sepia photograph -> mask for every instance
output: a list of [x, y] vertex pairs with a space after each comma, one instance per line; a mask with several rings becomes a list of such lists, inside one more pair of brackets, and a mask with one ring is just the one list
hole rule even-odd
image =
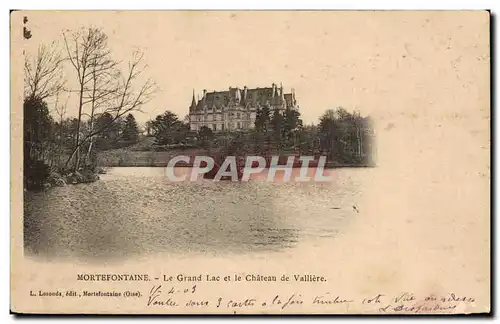
[[418, 314], [490, 313], [490, 12], [484, 11], [20, 11], [11, 11], [11, 162], [12, 166], [11, 261], [11, 312], [24, 314]]
[[[128, 53], [113, 53], [111, 40], [102, 27], [79, 27], [76, 31], [63, 30], [60, 37], [47, 44], [41, 41], [33, 54], [25, 53], [25, 87], [23, 107], [24, 251], [30, 257], [47, 259], [68, 258], [131, 258], [135, 255], [165, 253], [246, 253], [284, 250], [308, 239], [326, 241], [337, 236], [343, 224], [358, 213], [356, 202], [362, 188], [363, 176], [375, 166], [373, 149], [375, 134], [372, 119], [357, 108], [329, 105], [324, 93], [310, 89], [304, 97], [317, 99], [318, 104], [313, 111], [302, 112], [300, 105], [301, 93], [277, 81], [267, 84], [274, 76], [257, 74], [221, 90], [219, 81], [206, 76], [207, 82], [196, 74], [197, 67], [204, 69], [204, 56], [189, 52], [193, 76], [162, 92], [165, 75], [156, 75], [152, 69], [155, 41], [151, 39], [142, 51], [134, 49], [127, 61], [122, 60]], [[299, 175], [315, 175], [318, 167], [334, 170], [333, 182], [300, 180]], [[237, 67], [235, 71], [215, 66], [216, 75], [238, 75], [238, 56], [219, 63]], [[28, 44], [38, 27], [30, 27], [29, 15], [23, 17], [24, 38]], [[166, 168], [184, 176], [185, 181], [168, 178]], [[206, 19], [204, 13], [186, 13], [187, 17]], [[179, 155], [188, 158], [173, 165], [168, 164]], [[130, 38], [128, 43], [132, 49], [137, 41]], [[236, 172], [235, 178], [222, 174]], [[224, 163], [229, 156], [235, 163]], [[238, 81], [233, 77], [222, 77], [227, 80]], [[317, 109], [323, 101], [324, 111]], [[322, 89], [326, 82], [318, 82]], [[212, 166], [208, 168], [207, 157]]]

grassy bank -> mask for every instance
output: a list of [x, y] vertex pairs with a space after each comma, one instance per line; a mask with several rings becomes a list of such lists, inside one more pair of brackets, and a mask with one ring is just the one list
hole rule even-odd
[[[202, 149], [187, 149], [183, 150], [177, 149], [166, 151], [136, 151], [128, 149], [116, 149], [118, 150], [113, 150], [101, 152], [98, 153], [97, 163], [99, 167], [165, 167], [173, 157], [181, 155], [191, 156], [200, 155], [207, 155], [207, 151]], [[371, 167], [371, 165], [351, 164], [339, 163], [332, 161], [326, 163], [325, 167], [329, 168], [352, 167]], [[188, 164], [184, 164], [180, 163], [176, 164], [176, 166], [191, 166]], [[283, 154], [286, 155], [294, 155], [292, 154]]]
[[[102, 167], [163, 167], [167, 166], [169, 161], [173, 158], [180, 155], [191, 156], [210, 155], [207, 150], [200, 148], [168, 148], [155, 145], [155, 139], [152, 137], [141, 137], [138, 143], [127, 147], [97, 152], [97, 166]], [[374, 165], [359, 163], [347, 163], [339, 161], [333, 161], [331, 160], [326, 163], [326, 168], [359, 167], [370, 167]], [[295, 150], [290, 148], [276, 149], [271, 149], [268, 154], [273, 156], [277, 155], [283, 157], [296, 155]], [[240, 150], [237, 154], [246, 155], [251, 155], [251, 152], [242, 152], [245, 150]], [[180, 162], [175, 166], [191, 166], [188, 164], [183, 164]], [[213, 153], [219, 150], [215, 148], [209, 151]], [[280, 164], [286, 164], [286, 158], [284, 161], [280, 160]]]
[[167, 166], [168, 162], [175, 156], [184, 155], [190, 156], [196, 154], [200, 155], [206, 153], [205, 150], [195, 149], [160, 151], [136, 151], [128, 149], [118, 149], [98, 153], [97, 161], [97, 165], [101, 167], [162, 167]]

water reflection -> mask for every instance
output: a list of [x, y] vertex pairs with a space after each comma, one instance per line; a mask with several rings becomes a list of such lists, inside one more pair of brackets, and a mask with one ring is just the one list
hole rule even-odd
[[188, 182], [173, 183], [166, 181], [163, 168], [114, 168], [98, 182], [57, 188], [42, 192], [26, 194], [24, 228], [25, 250], [27, 254], [48, 258], [82, 258], [96, 260], [123, 259], [140, 255], [190, 253], [250, 253], [264, 251], [279, 251], [296, 246], [302, 240], [335, 237], [347, 217], [354, 216], [351, 206], [359, 195], [359, 186], [346, 171], [334, 184], [302, 183], [271, 183], [263, 181], [253, 181], [241, 183], [201, 181], [196, 183]]

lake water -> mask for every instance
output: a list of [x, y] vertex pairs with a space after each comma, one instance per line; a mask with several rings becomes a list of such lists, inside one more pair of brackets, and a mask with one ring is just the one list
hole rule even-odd
[[[334, 180], [329, 183], [275, 183], [257, 179], [247, 182], [215, 182], [203, 179], [197, 182], [168, 182], [164, 168], [110, 168], [97, 182], [53, 188], [43, 192], [25, 192], [24, 238], [26, 254], [45, 259], [64, 258], [70, 259], [103, 260], [131, 258], [165, 254], [207, 254], [220, 255], [254, 253], [282, 253], [296, 247], [305, 242], [314, 242], [318, 244], [333, 244], [335, 237], [348, 231], [350, 221], [359, 215], [353, 207], [359, 203], [363, 192], [363, 178], [371, 169], [346, 168], [330, 170]], [[189, 172], [190, 168], [179, 168], [179, 172]]]

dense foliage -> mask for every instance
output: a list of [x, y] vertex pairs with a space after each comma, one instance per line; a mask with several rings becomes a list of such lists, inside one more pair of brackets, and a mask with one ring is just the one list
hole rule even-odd
[[244, 131], [225, 131], [213, 132], [210, 128], [203, 126], [196, 132], [189, 130], [189, 124], [180, 120], [177, 115], [170, 111], [167, 111], [148, 123], [151, 135], [156, 137], [157, 149], [167, 149], [175, 147], [197, 147], [227, 154], [257, 154], [264, 155], [284, 153], [288, 154], [297, 153], [310, 155], [319, 154], [327, 156], [330, 162], [345, 165], [373, 165], [373, 144], [374, 132], [372, 122], [369, 117], [361, 117], [359, 113], [351, 113], [342, 108], [328, 110], [321, 116], [319, 125], [303, 125], [299, 110], [288, 109], [282, 112], [271, 110], [268, 105], [258, 109], [254, 128]]

